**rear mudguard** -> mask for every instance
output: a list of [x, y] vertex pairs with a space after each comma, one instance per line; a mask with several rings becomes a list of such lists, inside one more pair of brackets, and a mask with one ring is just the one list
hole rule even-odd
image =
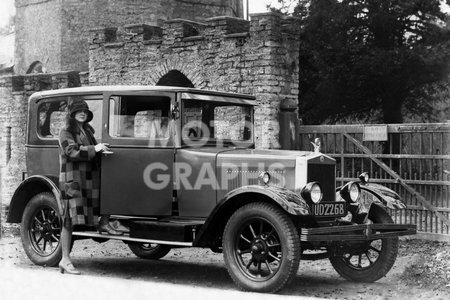
[[[400, 196], [393, 190], [381, 185], [372, 183], [364, 183], [359, 182], [362, 193], [359, 203], [358, 213], [368, 212], [373, 204], [380, 206], [384, 208], [397, 209], [403, 209], [407, 207], [402, 201]], [[342, 185], [336, 189], [336, 199], [341, 199], [339, 192], [343, 187]]]
[[38, 175], [34, 175], [25, 179], [18, 187], [15, 191], [10, 204], [7, 222], [12, 223], [19, 223], [21, 222], [24, 209], [30, 199], [35, 195], [42, 192], [48, 192], [52, 193], [55, 197], [61, 215], [63, 211], [61, 201], [61, 195], [60, 191], [58, 187], [58, 177], [49, 175], [47, 176]]

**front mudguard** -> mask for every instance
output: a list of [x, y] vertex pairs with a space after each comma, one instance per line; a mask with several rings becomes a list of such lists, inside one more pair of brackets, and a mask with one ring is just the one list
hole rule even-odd
[[[380, 206], [384, 208], [394, 209], [405, 209], [406, 205], [402, 201], [400, 196], [393, 190], [381, 185], [372, 183], [360, 183], [361, 193], [360, 201], [356, 204], [350, 204], [356, 214], [361, 214], [368, 213], [374, 204]], [[336, 199], [344, 201], [339, 193], [343, 186], [341, 186], [336, 189]]]
[[194, 246], [209, 246], [213, 249], [217, 249], [216, 240], [220, 240], [225, 226], [232, 214], [243, 205], [253, 202], [261, 201], [276, 204], [289, 214], [295, 216], [309, 216], [311, 213], [309, 206], [301, 196], [289, 190], [274, 186], [262, 186], [253, 185], [249, 186], [243, 186], [229, 192], [221, 200], [210, 214], [198, 233], [194, 242]]
[[287, 212], [292, 215], [304, 215], [302, 216], [310, 215], [310, 207], [302, 197], [292, 191], [287, 189], [274, 186], [262, 186], [252, 185], [250, 186], [245, 186], [241, 187], [229, 192], [219, 203], [217, 207], [220, 207], [227, 202], [238, 197], [240, 195], [254, 195], [265, 196], [273, 201], [283, 208]]

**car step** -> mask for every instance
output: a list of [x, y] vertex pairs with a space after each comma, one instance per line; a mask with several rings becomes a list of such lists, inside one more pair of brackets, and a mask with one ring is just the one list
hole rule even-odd
[[158, 221], [138, 220], [129, 222], [130, 232], [130, 238], [151, 239], [178, 242], [189, 242], [191, 243], [195, 240], [196, 234], [204, 223], [204, 221], [198, 221], [170, 220], [164, 221], [160, 220]]
[[190, 247], [194, 244], [191, 242], [172, 241], [152, 239], [140, 238], [132, 237], [128, 234], [120, 235], [122, 236], [117, 236], [105, 234], [100, 234], [94, 231], [85, 231], [81, 232], [73, 231], [73, 236], [88, 238], [101, 239], [112, 239], [125, 241], [130, 242], [150, 243], [157, 244], [172, 245], [177, 246], [181, 246]]

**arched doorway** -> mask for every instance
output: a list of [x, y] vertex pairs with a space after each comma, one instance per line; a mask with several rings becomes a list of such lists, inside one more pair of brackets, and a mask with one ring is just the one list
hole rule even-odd
[[184, 74], [177, 70], [172, 70], [160, 78], [156, 85], [184, 87], [194, 88], [193, 84]]
[[41, 73], [45, 73], [45, 70], [42, 63], [40, 61], [36, 61], [31, 64], [26, 73], [26, 74]]
[[28, 67], [27, 74], [45, 73], [45, 71], [44, 67], [40, 61], [36, 61], [33, 63]]

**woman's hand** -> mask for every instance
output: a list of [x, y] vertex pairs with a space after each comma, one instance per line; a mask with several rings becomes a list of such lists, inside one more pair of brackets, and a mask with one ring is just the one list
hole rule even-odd
[[109, 144], [105, 143], [99, 143], [95, 145], [95, 151], [97, 152], [110, 151], [109, 146], [108, 148]]

